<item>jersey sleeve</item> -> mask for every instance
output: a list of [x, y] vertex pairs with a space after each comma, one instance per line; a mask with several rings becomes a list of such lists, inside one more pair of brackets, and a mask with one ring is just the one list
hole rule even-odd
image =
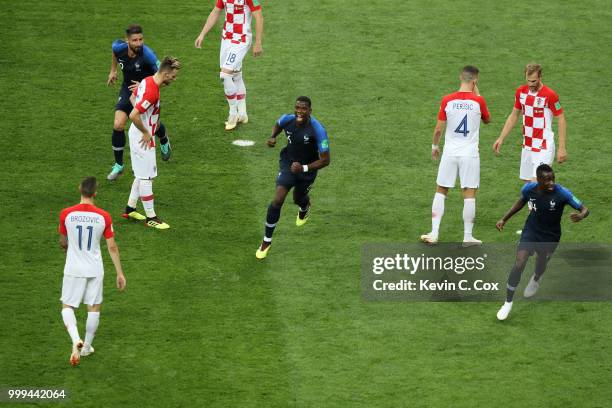
[[224, 4], [222, 0], [217, 0], [216, 3], [215, 7], [219, 9], [224, 9]]
[[278, 119], [277, 124], [280, 128], [284, 129], [288, 123], [292, 121], [296, 115], [286, 114], [284, 115], [283, 115]]
[[329, 142], [326, 130], [318, 121], [313, 120], [313, 128], [315, 132], [315, 136], [317, 143], [319, 153], [329, 152]]
[[[146, 79], [145, 79], [143, 84], [140, 85], [145, 87], [144, 88], [142, 96], [134, 108], [138, 110], [141, 114], [145, 112], [151, 105], [155, 105], [158, 100], [158, 95], [155, 91], [152, 86], [147, 86]], [[138, 91], [140, 93], [140, 86]]]
[[109, 214], [105, 212], [103, 215], [105, 222], [105, 228], [103, 234], [106, 239], [110, 239], [110, 238], [114, 237], [114, 231], [112, 223], [112, 219], [110, 215], [111, 214]]
[[125, 51], [127, 49], [128, 45], [125, 41], [117, 39], [112, 44], [112, 51], [114, 54], [118, 54]]
[[552, 90], [550, 95], [547, 99], [548, 106], [549, 108], [552, 112], [554, 116], [558, 116], [562, 114], [563, 112], [563, 108], [560, 103], [558, 95], [553, 91]]
[[522, 187], [521, 192], [521, 198], [525, 201], [529, 201], [528, 192], [538, 184], [534, 182], [529, 182], [531, 183], [527, 183]]
[[488, 110], [488, 107], [484, 98], [483, 97], [479, 97], [479, 102], [481, 110], [481, 118], [486, 121], [490, 120], [490, 114]]
[[444, 97], [441, 102], [440, 107], [438, 114], [438, 120], [446, 121], [447, 120], [446, 111], [445, 111], [448, 101], [449, 100], [445, 97]]
[[520, 110], [522, 110], [522, 106], [520, 100], [520, 88], [518, 88], [515, 93], [515, 97], [514, 108]]
[[160, 64], [160, 62], [158, 58], [152, 49], [145, 45], [143, 48], [143, 54], [145, 62], [151, 73], [152, 74], [156, 73], [158, 71]]
[[256, 11], [261, 9], [261, 5], [259, 0], [246, 0], [246, 2], [251, 11]]
[[65, 236], [67, 235], [67, 230], [65, 225], [65, 221], [68, 213], [66, 210], [63, 210], [60, 214], [60, 220], [58, 230], [59, 233]]
[[562, 195], [566, 201], [568, 205], [577, 210], [581, 210], [583, 206], [582, 202], [568, 189], [560, 185], [558, 185], [560, 189]]

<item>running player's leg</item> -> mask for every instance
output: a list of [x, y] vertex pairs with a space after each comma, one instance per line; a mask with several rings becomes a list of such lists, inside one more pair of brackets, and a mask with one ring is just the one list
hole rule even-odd
[[[233, 71], [233, 80], [236, 86], [236, 98], [237, 112], [238, 116], [237, 121], [244, 124], [248, 123], [248, 118], [246, 106], [246, 87], [243, 78], [242, 67], [242, 63], [250, 47], [250, 43], [243, 43], [239, 44], [232, 44], [230, 53], [236, 56], [231, 68]], [[230, 67], [226, 59], [225, 68], [230, 68]]]
[[540, 284], [540, 279], [546, 270], [547, 264], [555, 250], [558, 244], [554, 242], [545, 242], [536, 244], [536, 254], [535, 269], [534, 273], [525, 289], [523, 294], [525, 298], [529, 298], [535, 295], [539, 288]]
[[464, 232], [463, 246], [471, 246], [483, 244], [481, 240], [476, 239], [472, 236], [476, 212], [476, 194], [479, 187], [480, 175], [480, 162], [479, 157], [460, 157], [459, 172], [461, 186], [463, 190], [464, 204], [463, 210]]
[[498, 320], [505, 320], [508, 316], [512, 308], [514, 294], [519, 283], [523, 272], [529, 258], [532, 253], [526, 246], [521, 246], [520, 243], [517, 250], [515, 264], [511, 270], [508, 277], [507, 284], [506, 301], [499, 310], [497, 314]]
[[146, 217], [141, 214], [137, 211], [137, 206], [138, 200], [140, 196], [140, 178], [134, 178], [126, 208], [122, 216], [127, 219], [132, 219], [140, 221], [144, 220]]
[[234, 48], [232, 44], [229, 40], [222, 40], [220, 51], [220, 77], [223, 84], [225, 96], [229, 106], [229, 111], [228, 118], [225, 124], [225, 130], [233, 130], [236, 126], [238, 116], [236, 96], [238, 92], [238, 88], [234, 82], [234, 75], [237, 55], [233, 49]]
[[256, 257], [259, 259], [265, 258], [272, 242], [272, 237], [277, 224], [280, 218], [281, 210], [283, 204], [288, 193], [292, 186], [277, 184], [274, 197], [268, 208], [266, 217], [264, 237], [256, 253]]
[[300, 226], [304, 225], [307, 221], [309, 217], [310, 210], [311, 204], [310, 199], [309, 192], [314, 182], [316, 175], [314, 176], [306, 177], [298, 183], [296, 185], [293, 191], [293, 200], [295, 204], [299, 207], [298, 214], [296, 220], [296, 225]]

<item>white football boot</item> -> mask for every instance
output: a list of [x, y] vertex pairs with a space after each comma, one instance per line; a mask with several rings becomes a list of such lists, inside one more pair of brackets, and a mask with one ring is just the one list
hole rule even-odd
[[505, 321], [508, 316], [512, 308], [513, 302], [505, 302], [502, 306], [497, 313], [497, 319], [501, 321]]
[[530, 280], [527, 286], [525, 287], [523, 295], [525, 298], [529, 298], [535, 295], [537, 291], [539, 288], [539, 282], [535, 281], [535, 275], [533, 275]]

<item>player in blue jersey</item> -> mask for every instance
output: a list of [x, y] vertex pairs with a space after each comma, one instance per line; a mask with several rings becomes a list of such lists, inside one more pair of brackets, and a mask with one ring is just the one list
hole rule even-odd
[[552, 168], [546, 164], [541, 164], [536, 171], [537, 182], [526, 183], [521, 191], [521, 196], [518, 200], [502, 219], [496, 223], [497, 230], [502, 231], [506, 222], [527, 204], [530, 211], [521, 235], [517, 249], [516, 262], [508, 277], [506, 301], [497, 314], [498, 320], [505, 320], [511, 311], [514, 293], [520, 281], [522, 273], [530, 256], [536, 253], [535, 272], [524, 291], [524, 297], [528, 298], [533, 296], [538, 291], [540, 279], [545, 271], [547, 263], [555, 250], [561, 238], [561, 220], [564, 208], [567, 204], [578, 211], [570, 214], [570, 219], [574, 222], [578, 222], [589, 216], [589, 211], [571, 191], [559, 184], [555, 184], [555, 176]]
[[276, 190], [274, 198], [268, 208], [263, 241], [256, 252], [256, 258], [261, 259], [266, 257], [271, 245], [273, 232], [279, 219], [282, 206], [289, 191], [293, 188], [293, 201], [299, 208], [296, 223], [298, 227], [304, 225], [309, 218], [310, 204], [309, 191], [316, 178], [318, 170], [329, 165], [330, 161], [329, 143], [326, 130], [321, 123], [311, 116], [311, 99], [305, 96], [299, 96], [296, 101], [294, 114], [283, 115], [274, 125], [271, 136], [266, 143], [273, 148], [276, 144], [276, 138], [283, 130], [287, 138], [287, 146], [280, 151], [279, 172], [276, 182]]
[[[125, 40], [115, 40], [112, 45], [112, 62], [107, 85], [113, 85], [117, 79], [117, 67], [119, 66], [123, 74], [123, 80], [115, 110], [112, 138], [112, 143], [115, 159], [115, 163], [107, 179], [111, 181], [116, 180], [123, 171], [124, 164], [123, 159], [123, 153], [126, 142], [125, 128], [129, 115], [133, 109], [130, 98], [133, 91], [143, 79], [156, 73], [159, 67], [160, 63], [154, 52], [144, 44], [142, 27], [138, 25], [131, 25], [127, 27]], [[169, 160], [171, 152], [170, 144], [166, 135], [166, 128], [161, 122], [155, 134], [159, 137], [162, 156], [163, 161]]]

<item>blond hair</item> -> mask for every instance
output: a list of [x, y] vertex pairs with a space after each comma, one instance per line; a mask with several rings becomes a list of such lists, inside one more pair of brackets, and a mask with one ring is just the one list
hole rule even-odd
[[181, 68], [181, 64], [179, 60], [177, 58], [170, 56], [166, 56], [161, 63], [160, 66], [159, 70], [162, 71], [178, 70]]
[[530, 63], [526, 65], [525, 70], [525, 74], [528, 75], [532, 75], [532, 74], [537, 72], [539, 77], [541, 77], [542, 73], [542, 68], [540, 64], [534, 63]]

